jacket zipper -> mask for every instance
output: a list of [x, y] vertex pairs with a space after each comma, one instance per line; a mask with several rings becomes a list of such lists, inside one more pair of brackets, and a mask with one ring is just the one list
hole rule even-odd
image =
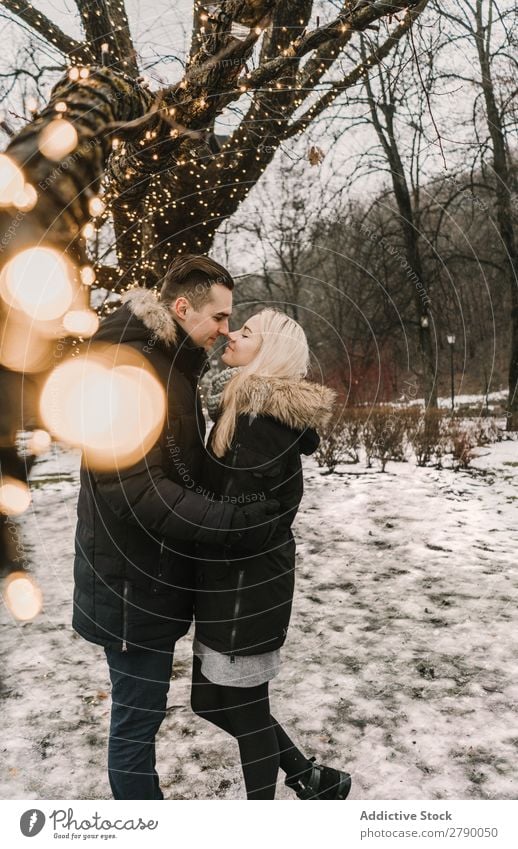
[[123, 653], [127, 651], [127, 615], [128, 593], [128, 581], [124, 581], [123, 588], [123, 620], [122, 649]]
[[235, 664], [235, 653], [234, 653], [237, 634], [237, 622], [241, 604], [241, 592], [245, 574], [245, 570], [241, 569], [238, 574], [238, 580], [236, 590], [236, 594], [233, 615], [233, 625], [231, 634], [230, 649], [230, 662]]
[[[236, 443], [233, 450], [230, 465], [231, 468], [235, 468], [236, 465], [238, 452], [240, 447], [240, 443]], [[228, 495], [230, 489], [232, 485], [232, 479], [229, 475], [226, 485], [224, 489], [224, 495]]]
[[162, 559], [164, 547], [164, 539], [161, 540], [159, 559], [158, 572], [157, 578], [158, 576], [159, 580], [162, 576]]
[[[235, 657], [234, 650], [237, 633], [237, 618], [239, 613], [241, 601], [240, 596], [242, 586], [244, 579], [244, 570], [240, 570], [238, 574], [238, 580], [236, 590], [236, 594], [233, 615], [233, 625], [231, 634], [230, 649], [230, 663], [235, 663]], [[236, 443], [234, 447], [230, 465], [231, 468], [235, 468], [237, 460], [238, 451], [240, 447], [240, 443]], [[224, 496], [228, 494], [232, 484], [231, 476], [229, 475], [224, 492]], [[231, 565], [228, 559], [226, 561], [227, 565]]]

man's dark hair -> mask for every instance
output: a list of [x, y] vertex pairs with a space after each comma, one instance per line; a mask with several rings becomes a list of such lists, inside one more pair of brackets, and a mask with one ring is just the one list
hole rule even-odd
[[210, 296], [211, 287], [216, 284], [222, 285], [232, 291], [234, 287], [234, 280], [227, 270], [217, 262], [203, 255], [186, 254], [175, 258], [170, 265], [163, 279], [160, 295], [162, 302], [169, 304], [181, 296], [187, 298], [195, 310], [199, 310], [206, 302]]

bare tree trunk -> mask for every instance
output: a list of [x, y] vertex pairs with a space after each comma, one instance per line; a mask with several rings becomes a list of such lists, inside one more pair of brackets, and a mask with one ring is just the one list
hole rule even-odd
[[[91, 68], [87, 78], [74, 80], [67, 76], [54, 87], [47, 107], [13, 139], [6, 152], [23, 170], [25, 179], [34, 186], [38, 194], [36, 208], [24, 215], [3, 258], [23, 246], [33, 244], [44, 234], [47, 241], [66, 249], [73, 245], [81, 253], [80, 229], [91, 217], [90, 202], [97, 192], [112, 148], [111, 133], [113, 127], [143, 115], [149, 107], [151, 96], [129, 77], [105, 68]], [[63, 115], [74, 127], [78, 136], [78, 144], [63, 161], [53, 162], [41, 153], [38, 145], [42, 131], [55, 120], [57, 114]], [[7, 229], [14, 211], [10, 210], [0, 214], [1, 226]]]
[[476, 29], [476, 42], [481, 74], [481, 79], [486, 109], [488, 131], [491, 139], [495, 180], [495, 196], [498, 231], [506, 254], [509, 280], [511, 291], [511, 331], [509, 377], [509, 390], [507, 414], [507, 430], [518, 430], [518, 247], [513, 224], [513, 213], [511, 203], [511, 192], [510, 173], [501, 113], [498, 109], [493, 82], [489, 51], [492, 23], [493, 2], [490, 3], [488, 23], [484, 26], [482, 0], [477, 0], [475, 13]]
[[[423, 385], [426, 405], [433, 407], [438, 406], [437, 389], [437, 365], [433, 351], [431, 331], [431, 322], [428, 306], [430, 300], [424, 278], [424, 273], [419, 244], [419, 231], [405, 170], [401, 157], [394, 127], [395, 106], [391, 93], [387, 91], [382, 102], [377, 102], [368, 76], [366, 86], [372, 122], [384, 151], [389, 166], [395, 199], [398, 209], [401, 229], [405, 246], [405, 257], [411, 273], [410, 282], [415, 311], [415, 317], [418, 327], [418, 339], [422, 365]], [[380, 111], [384, 116], [385, 126], [380, 122]]]

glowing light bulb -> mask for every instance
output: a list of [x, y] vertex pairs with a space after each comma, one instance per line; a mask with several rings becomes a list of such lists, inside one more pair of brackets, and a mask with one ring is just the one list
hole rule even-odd
[[82, 281], [83, 285], [90, 286], [95, 282], [96, 277], [94, 269], [90, 266], [83, 266], [80, 271], [81, 283]]
[[5, 207], [13, 205], [15, 198], [23, 194], [24, 187], [24, 179], [22, 173], [14, 161], [4, 154], [0, 154], [0, 207]]
[[6, 515], [11, 516], [17, 516], [26, 511], [31, 501], [31, 496], [28, 486], [23, 482], [4, 474], [0, 479], [0, 511]]
[[80, 71], [80, 78], [83, 79], [87, 79], [89, 76], [89, 68], [83, 67]]
[[74, 295], [74, 274], [72, 264], [55, 250], [50, 248], [37, 247], [23, 250], [7, 263], [0, 274], [0, 294], [9, 305], [38, 321], [51, 321], [60, 317], [70, 308]]
[[95, 234], [95, 229], [94, 225], [90, 222], [87, 222], [82, 229], [82, 234], [85, 239], [92, 239]]
[[34, 208], [38, 200], [38, 196], [35, 188], [30, 183], [26, 183], [23, 188], [22, 192], [14, 198], [14, 205], [21, 211], [27, 212]]
[[80, 69], [76, 66], [75, 66], [69, 69], [68, 76], [71, 81], [77, 81], [80, 77]]
[[68, 120], [62, 119], [55, 119], [48, 124], [40, 133], [38, 141], [38, 146], [41, 153], [48, 159], [54, 161], [58, 161], [70, 153], [77, 145], [78, 141], [78, 137], [76, 129]]
[[75, 310], [67, 312], [63, 319], [63, 325], [65, 329], [69, 334], [86, 338], [90, 337], [97, 331], [99, 324], [99, 320], [97, 314], [91, 310]]
[[6, 603], [13, 616], [20, 621], [29, 621], [35, 618], [41, 610], [43, 601], [41, 591], [31, 576], [24, 572], [12, 572], [5, 581], [3, 592]]
[[100, 197], [92, 197], [89, 202], [89, 212], [92, 217], [96, 217], [100, 216], [104, 212], [105, 206], [104, 202], [102, 201]]

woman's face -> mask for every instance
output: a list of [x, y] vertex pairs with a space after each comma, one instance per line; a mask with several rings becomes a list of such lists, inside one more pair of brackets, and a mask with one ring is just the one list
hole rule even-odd
[[260, 320], [258, 315], [254, 315], [246, 321], [242, 328], [236, 331], [228, 332], [229, 341], [221, 360], [229, 367], [239, 367], [248, 365], [254, 359], [261, 347], [262, 343], [262, 339], [260, 331]]

